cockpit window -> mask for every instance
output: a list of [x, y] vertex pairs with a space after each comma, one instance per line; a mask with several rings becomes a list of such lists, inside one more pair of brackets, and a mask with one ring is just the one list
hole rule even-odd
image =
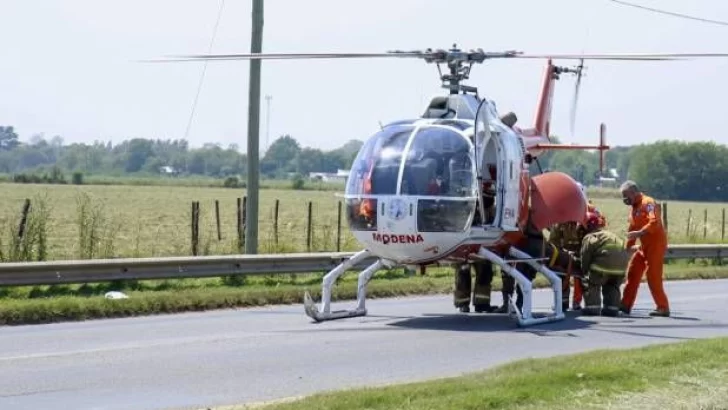
[[[346, 187], [347, 216], [351, 229], [371, 231], [377, 229], [378, 200], [367, 195], [396, 195], [433, 197], [418, 201], [418, 229], [424, 232], [459, 232], [466, 228], [472, 214], [478, 189], [473, 161], [473, 146], [466, 137], [454, 129], [439, 125], [427, 125], [419, 128], [414, 136], [415, 124], [400, 124], [386, 127], [367, 141], [354, 161]], [[440, 199], [436, 197], [448, 197], [453, 199]]]
[[397, 179], [404, 149], [413, 129], [413, 125], [397, 125], [385, 128], [370, 138], [362, 148], [353, 163], [346, 189], [346, 195], [396, 195]]
[[428, 126], [419, 129], [409, 148], [402, 177], [401, 193], [405, 195], [424, 196], [475, 197], [475, 177], [472, 159], [472, 147], [464, 136], [450, 129], [436, 126]]
[[350, 196], [367, 195], [392, 195], [396, 194], [399, 170], [404, 150], [414, 128], [410, 123], [405, 125], [392, 125], [385, 128], [374, 135], [366, 142], [353, 162], [346, 188], [347, 218], [352, 230], [377, 230], [377, 199], [371, 198], [354, 198]]

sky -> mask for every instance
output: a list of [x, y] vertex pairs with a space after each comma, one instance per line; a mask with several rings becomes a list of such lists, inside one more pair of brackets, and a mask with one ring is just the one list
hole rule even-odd
[[[120, 141], [132, 138], [187, 139], [194, 148], [207, 143], [236, 144], [246, 152], [249, 66], [247, 61], [209, 62], [188, 135], [187, 128], [204, 62], [152, 64], [137, 61], [181, 54], [207, 53], [221, 0], [1, 0], [0, 54], [0, 125], [13, 125], [24, 142], [40, 132], [48, 139], [59, 134], [66, 142]], [[460, 48], [491, 51], [518, 50], [530, 53], [685, 52], [728, 52], [728, 26], [714, 25], [652, 13], [602, 0], [395, 0], [267, 0], [264, 9], [263, 52], [381, 52], [396, 49], [450, 48], [456, 42]], [[287, 133], [304, 145], [329, 151], [352, 139], [366, 140], [382, 123], [420, 116], [432, 96], [444, 93], [435, 66], [416, 59], [263, 61], [262, 66], [260, 148]], [[670, 62], [588, 62], [580, 93], [575, 135], [569, 135], [569, 110], [576, 81], [569, 75], [557, 83], [551, 129], [567, 143], [596, 143], [600, 121], [606, 123], [609, 145], [628, 145], [665, 139], [727, 143], [725, 95], [728, 90], [728, 58]], [[469, 83], [496, 102], [500, 112], [515, 111], [521, 126], [532, 126], [545, 60], [494, 60], [473, 67]], [[225, 0], [212, 53], [250, 53], [252, 0]], [[728, 22], [728, 2], [712, 0], [632, 0], [639, 4]], [[265, 95], [271, 95], [269, 117]], [[571, 66], [577, 61], [556, 61]]]

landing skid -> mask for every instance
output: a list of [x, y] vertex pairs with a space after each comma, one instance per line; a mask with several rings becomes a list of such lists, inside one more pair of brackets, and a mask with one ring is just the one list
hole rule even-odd
[[[560, 277], [526, 253], [512, 247], [509, 252], [512, 257], [517, 258], [519, 263], [527, 263], [546, 276], [550, 283], [554, 294], [553, 313], [542, 317], [533, 317], [533, 306], [532, 283], [507, 260], [503, 259], [493, 252], [481, 247], [478, 253], [474, 255], [479, 259], [488, 260], [497, 265], [507, 274], [515, 279], [523, 294], [523, 303], [522, 308], [518, 309], [515, 303], [515, 298], [509, 298], [508, 314], [522, 327], [563, 320], [565, 316], [562, 309], [561, 299], [562, 293]], [[307, 290], [304, 296], [304, 309], [307, 316], [318, 322], [347, 318], [366, 316], [367, 310], [365, 305], [367, 284], [376, 272], [383, 268], [396, 266], [380, 259], [370, 265], [358, 275], [357, 304], [354, 310], [343, 310], [331, 311], [331, 289], [338, 278], [351, 268], [372, 255], [367, 249], [355, 254], [349, 259], [340, 264], [324, 276], [322, 283], [322, 298], [320, 308], [318, 308]]]
[[563, 312], [561, 300], [562, 295], [561, 280], [555, 273], [536, 261], [526, 253], [512, 247], [510, 248], [509, 253], [512, 257], [518, 258], [520, 262], [528, 264], [548, 278], [554, 293], [554, 298], [552, 308], [552, 313], [541, 317], [534, 317], [533, 312], [533, 287], [532, 282], [506, 260], [502, 259], [496, 254], [486, 249], [481, 247], [477, 255], [497, 265], [507, 274], [515, 279], [523, 294], [523, 301], [522, 308], [518, 310], [514, 297], [509, 298], [508, 314], [516, 320], [519, 326], [523, 327], [540, 324], [563, 320], [565, 316]]
[[362, 316], [367, 315], [367, 310], [365, 305], [366, 293], [366, 286], [376, 272], [387, 266], [382, 260], [378, 260], [362, 271], [358, 276], [357, 305], [355, 309], [351, 310], [345, 310], [331, 311], [331, 289], [336, 280], [349, 269], [365, 259], [371, 255], [368, 250], [363, 250], [355, 254], [349, 259], [343, 262], [331, 271], [323, 278], [321, 308], [319, 309], [311, 297], [307, 290], [304, 295], [304, 308], [306, 315], [310, 317], [317, 322]]

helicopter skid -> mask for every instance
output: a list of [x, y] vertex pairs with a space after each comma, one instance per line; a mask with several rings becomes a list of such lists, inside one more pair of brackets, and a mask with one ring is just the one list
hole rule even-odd
[[353, 317], [364, 316], [368, 313], [365, 306], [366, 296], [366, 288], [368, 283], [376, 272], [386, 266], [382, 260], [378, 260], [362, 271], [358, 276], [357, 305], [354, 310], [345, 310], [331, 311], [331, 289], [340, 276], [353, 266], [370, 256], [370, 252], [366, 249], [357, 253], [347, 260], [340, 264], [326, 275], [324, 277], [322, 281], [322, 297], [320, 310], [316, 305], [308, 291], [305, 292], [304, 299], [304, 310], [307, 316], [318, 322]]
[[558, 321], [565, 319], [561, 302], [561, 279], [553, 272], [534, 260], [527, 254], [515, 248], [511, 248], [509, 252], [512, 256], [522, 260], [522, 263], [527, 263], [546, 276], [551, 284], [554, 295], [554, 304], [552, 307], [553, 313], [538, 317], [534, 317], [533, 306], [533, 286], [531, 281], [507, 261], [503, 259], [496, 254], [482, 247], [477, 255], [492, 262], [497, 265], [507, 274], [514, 278], [521, 289], [523, 296], [523, 302], [522, 307], [519, 311], [515, 303], [515, 298], [511, 297], [509, 300], [509, 316], [515, 319], [517, 323], [520, 327], [524, 327]]

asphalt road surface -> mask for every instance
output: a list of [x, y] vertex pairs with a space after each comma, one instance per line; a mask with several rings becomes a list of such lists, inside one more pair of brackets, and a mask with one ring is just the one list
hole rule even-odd
[[[728, 280], [667, 283], [673, 318], [649, 318], [646, 313], [654, 307], [648, 289], [643, 285], [632, 317], [606, 318], [567, 317], [566, 321], [520, 329], [504, 315], [457, 314], [449, 296], [421, 297], [368, 301], [370, 316], [315, 324], [304, 315], [302, 305], [43, 325], [0, 328], [0, 409], [149, 409], [190, 408], [262, 401], [348, 387], [420, 380], [476, 371], [516, 359], [548, 356], [612, 347], [624, 348], [728, 334]], [[548, 293], [537, 291], [536, 309], [547, 309], [550, 299]]]

